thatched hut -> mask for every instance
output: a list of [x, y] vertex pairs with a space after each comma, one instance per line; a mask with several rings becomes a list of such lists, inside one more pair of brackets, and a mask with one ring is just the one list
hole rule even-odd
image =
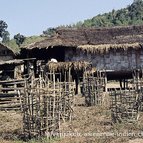
[[54, 58], [60, 61], [84, 61], [91, 62], [96, 69], [100, 70], [104, 69], [108, 71], [117, 71], [115, 72], [124, 71], [129, 71], [135, 68], [139, 68], [143, 66], [143, 48], [142, 50], [143, 42], [143, 26], [129, 26], [127, 27], [102, 28], [91, 28], [85, 29], [87, 28], [75, 29], [57, 29], [56, 36], [47, 39], [39, 42], [33, 43], [21, 49], [21, 55], [24, 57], [28, 56], [28, 58], [34, 57], [35, 58], [48, 61], [49, 59]]
[[15, 54], [13, 50], [9, 47], [1, 43], [0, 44], [0, 79], [3, 80], [1, 79], [6, 79], [8, 77], [14, 77], [14, 70], [15, 66], [19, 65], [21, 62], [17, 60], [12, 60], [15, 58]]
[[22, 73], [24, 69], [23, 68], [24, 62], [23, 60], [13, 59], [15, 60], [1, 61], [0, 64], [0, 80], [2, 80], [15, 79], [22, 78]]
[[7, 46], [1, 43], [0, 44], [0, 62], [3, 61], [12, 60], [15, 56], [15, 54], [13, 50]]

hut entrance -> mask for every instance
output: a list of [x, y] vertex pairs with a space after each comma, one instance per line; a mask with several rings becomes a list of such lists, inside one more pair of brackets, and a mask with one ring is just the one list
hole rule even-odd
[[38, 60], [44, 60], [46, 62], [50, 60], [52, 58], [56, 59], [57, 61], [62, 62], [65, 60], [65, 47], [59, 46], [53, 46], [55, 47], [44, 48], [38, 49], [40, 48], [35, 48], [31, 50], [24, 50], [24, 48], [21, 52], [21, 53], [23, 57], [32, 58], [36, 58]]
[[48, 48], [47, 53], [48, 51], [48, 57], [49, 59], [53, 58], [60, 62], [66, 61], [65, 60], [65, 48], [61, 46], [60, 47], [58, 46], [54, 46], [56, 47], [51, 48], [53, 47]]

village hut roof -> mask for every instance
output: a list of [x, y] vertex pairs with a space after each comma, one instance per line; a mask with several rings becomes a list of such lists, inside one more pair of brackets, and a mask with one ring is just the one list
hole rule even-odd
[[57, 46], [72, 47], [78, 47], [76, 46], [80, 44], [77, 44], [77, 41], [75, 41], [72, 39], [70, 39], [70, 40], [66, 38], [62, 38], [58, 36], [59, 37], [54, 37], [48, 38], [44, 40], [37, 42], [32, 43], [27, 46], [23, 47], [22, 48], [22, 49], [26, 49], [31, 50], [35, 48], [41, 49], [44, 48], [49, 49], [47, 48]]
[[0, 43], [0, 49], [1, 47], [5, 48], [11, 52], [11, 54], [15, 55], [15, 52], [13, 51], [14, 50], [2, 43]]
[[90, 48], [91, 49], [95, 48], [96, 49], [103, 50], [103, 48], [107, 49], [114, 48], [128, 47], [132, 46], [132, 47], [136, 48], [141, 46], [143, 42], [143, 25], [139, 26], [129, 26], [123, 27], [103, 28], [82, 28], [78, 29], [74, 28], [58, 29], [56, 31], [56, 36], [54, 37], [48, 38], [39, 42], [33, 43], [27, 46], [28, 47], [22, 47], [29, 50], [36, 48], [47, 48], [56, 46], [73, 47], [79, 48], [82, 49]]

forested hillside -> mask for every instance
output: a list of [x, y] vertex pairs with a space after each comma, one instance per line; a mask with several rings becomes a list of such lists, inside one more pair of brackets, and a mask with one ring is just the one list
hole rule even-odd
[[118, 10], [112, 10], [111, 12], [102, 14], [102, 15], [100, 14], [90, 19], [84, 20], [82, 23], [81, 21], [75, 24], [71, 25], [64, 26], [67, 27], [78, 27], [105, 27], [120, 26], [135, 25], [139, 25], [143, 24], [143, 0], [134, 0], [133, 3], [125, 8]]
[[134, 0], [133, 3], [125, 8], [124, 8], [117, 10], [111, 10], [111, 12], [102, 14], [102, 15], [100, 14], [90, 19], [87, 19], [83, 21], [80, 21], [74, 24], [66, 25], [62, 25], [55, 28], [47, 28], [47, 30], [43, 31], [44, 36], [45, 35], [49, 35], [54, 32], [51, 31], [57, 28], [78, 28], [87, 27], [85, 28], [92, 27], [96, 27], [94, 28], [103, 27], [107, 27], [120, 26], [137, 25], [142, 25], [143, 23], [143, 0]]
[[[113, 10], [111, 12], [103, 14], [104, 15], [100, 15], [100, 14], [90, 19], [84, 20], [84, 21], [81, 25], [81, 26], [88, 27], [104, 27], [119, 26], [136, 25], [138, 25], [143, 24], [143, 1], [141, 0], [134, 0], [134, 2], [130, 5], [125, 8], [118, 10], [117, 11]], [[77, 23], [78, 28], [79, 27], [79, 23]]]

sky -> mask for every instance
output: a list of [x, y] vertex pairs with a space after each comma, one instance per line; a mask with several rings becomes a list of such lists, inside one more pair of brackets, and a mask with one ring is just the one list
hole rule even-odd
[[15, 34], [19, 33], [25, 36], [29, 36], [38, 35], [42, 34], [43, 31], [50, 27], [56, 27], [62, 25], [74, 24], [76, 22], [91, 18], [99, 14], [102, 14], [106, 12], [112, 11], [112, 9], [118, 10], [117, 9], [123, 8], [129, 5], [134, 1], [132, 0], [0, 0], [1, 5], [0, 12], [0, 20], [1, 20], [5, 21], [8, 25], [8, 30], [12, 38]]

